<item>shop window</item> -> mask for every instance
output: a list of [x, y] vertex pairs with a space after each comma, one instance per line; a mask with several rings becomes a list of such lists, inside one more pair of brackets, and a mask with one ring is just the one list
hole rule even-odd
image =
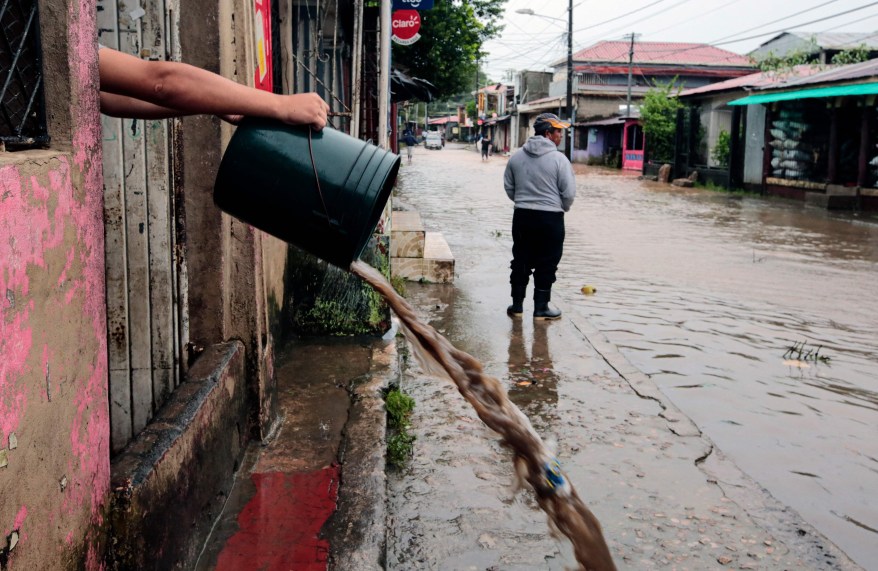
[[0, 1], [0, 141], [9, 150], [49, 145], [49, 139], [47, 131], [43, 91], [43, 77], [37, 0]]

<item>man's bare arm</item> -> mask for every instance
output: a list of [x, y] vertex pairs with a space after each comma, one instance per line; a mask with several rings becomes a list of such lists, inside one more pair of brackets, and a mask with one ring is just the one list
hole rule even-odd
[[113, 117], [117, 117], [137, 119], [162, 119], [182, 116], [186, 113], [177, 110], [159, 106], [154, 104], [131, 97], [101, 91], [100, 96], [100, 108], [102, 113]]
[[[221, 116], [243, 115], [275, 118], [291, 124], [307, 124], [318, 130], [325, 126], [328, 106], [317, 94], [278, 95], [242, 85], [211, 72], [186, 64], [176, 62], [148, 61], [108, 48], [100, 48], [99, 53], [101, 92], [130, 98], [151, 104], [156, 107], [174, 112], [175, 116], [193, 114], [211, 114]], [[158, 113], [158, 110], [131, 105], [130, 112]], [[115, 110], [128, 116], [122, 100], [117, 100]]]

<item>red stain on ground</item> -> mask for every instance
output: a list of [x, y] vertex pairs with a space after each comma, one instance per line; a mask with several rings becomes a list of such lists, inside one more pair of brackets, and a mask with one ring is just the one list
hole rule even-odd
[[257, 491], [238, 516], [239, 531], [229, 539], [218, 558], [216, 571], [258, 570], [263, 571], [326, 571], [330, 544], [318, 537], [322, 525], [335, 510], [338, 490], [339, 467], [332, 466], [318, 471], [303, 473], [259, 473], [251, 476]]

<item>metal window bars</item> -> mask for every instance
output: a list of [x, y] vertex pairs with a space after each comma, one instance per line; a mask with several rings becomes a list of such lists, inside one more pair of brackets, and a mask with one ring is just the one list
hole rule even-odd
[[50, 142], [46, 126], [45, 105], [43, 91], [43, 76], [37, 0], [0, 0], [0, 143], [11, 149], [45, 146]]

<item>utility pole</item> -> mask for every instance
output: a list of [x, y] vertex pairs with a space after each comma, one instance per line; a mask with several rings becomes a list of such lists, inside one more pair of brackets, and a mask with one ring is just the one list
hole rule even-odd
[[475, 136], [477, 129], [479, 114], [479, 61], [477, 57], [476, 64], [476, 68], [475, 97], [475, 117], [473, 120], [473, 129], [471, 135], [474, 141], [476, 138]]
[[637, 34], [632, 32], [630, 35], [630, 42], [629, 55], [628, 70], [627, 93], [627, 109], [626, 118], [631, 116], [632, 85], [632, 68], [634, 52], [634, 44]]
[[350, 135], [356, 138], [360, 138], [361, 102], [361, 63], [363, 43], [363, 0], [355, 0], [354, 13], [353, 52], [351, 70], [351, 94], [352, 104], [351, 108], [352, 114], [350, 126]]
[[380, 54], [379, 77], [379, 106], [378, 129], [378, 146], [385, 149], [390, 149], [389, 132], [390, 79], [391, 63], [391, 0], [382, 0], [380, 8], [380, 33], [379, 48]]
[[573, 47], [572, 37], [573, 31], [573, 0], [569, 0], [568, 11], [567, 62], [566, 108], [569, 121], [571, 125], [569, 132], [569, 139], [565, 147], [565, 154], [572, 163], [573, 144], [575, 129], [574, 125], [575, 121], [575, 117], [573, 105]]
[[[569, 137], [565, 142], [565, 155], [572, 163], [572, 154], [575, 128], [573, 126], [575, 122], [575, 114], [573, 102], [573, 43], [572, 39], [573, 29], [573, 0], [569, 0], [568, 5], [567, 32], [567, 52], [566, 95], [566, 113], [571, 126], [569, 130]], [[563, 21], [562, 19], [536, 14], [531, 8], [524, 8], [516, 10], [517, 13], [540, 17], [552, 20]], [[560, 108], [559, 104], [559, 113], [561, 113]]]

